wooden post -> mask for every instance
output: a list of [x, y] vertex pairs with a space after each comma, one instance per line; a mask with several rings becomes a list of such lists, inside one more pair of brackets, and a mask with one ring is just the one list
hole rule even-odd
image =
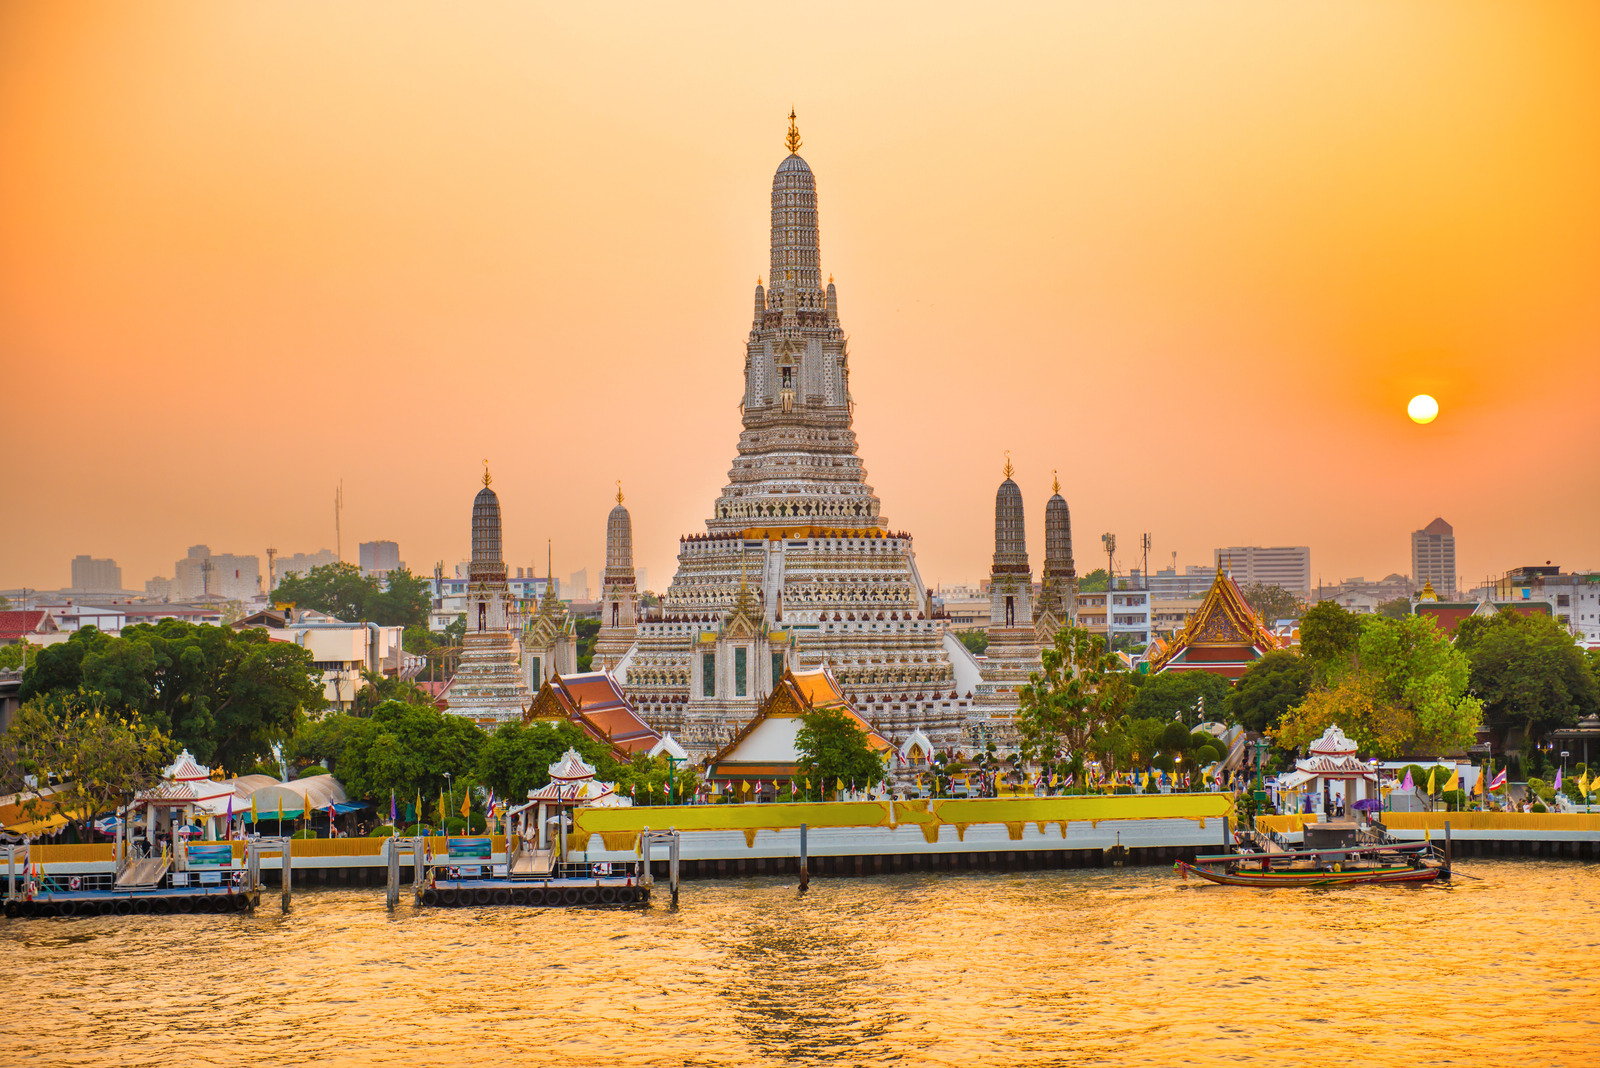
[[1445, 840], [1444, 855], [1444, 872], [1448, 874], [1450, 870], [1452, 861], [1452, 853], [1451, 822], [1447, 820], [1444, 823], [1444, 836]]
[[425, 879], [425, 865], [424, 860], [426, 837], [412, 839], [412, 845], [414, 857], [414, 879], [413, 890], [419, 894], [422, 890]]
[[387, 873], [386, 906], [391, 911], [397, 906], [399, 899], [399, 852], [398, 839], [391, 837], [386, 841], [387, 857]]
[[674, 907], [677, 903], [679, 889], [680, 867], [680, 847], [681, 837], [675, 830], [670, 841], [669, 864], [669, 885], [671, 900]]
[[1224, 854], [1231, 854], [1233, 851], [1233, 841], [1231, 831], [1231, 822], [1229, 818], [1225, 816], [1222, 819], [1222, 849]]
[[283, 913], [289, 913], [290, 907], [292, 884], [292, 854], [291, 839], [285, 837], [282, 841], [281, 862], [281, 905]]
[[800, 842], [799, 847], [799, 888], [803, 891], [808, 887], [809, 881], [808, 858], [808, 824], [802, 823], [799, 827]]
[[644, 827], [640, 835], [640, 844], [642, 856], [641, 873], [640, 881], [643, 886], [649, 887], [653, 886], [654, 880], [652, 862], [652, 837], [649, 827]]

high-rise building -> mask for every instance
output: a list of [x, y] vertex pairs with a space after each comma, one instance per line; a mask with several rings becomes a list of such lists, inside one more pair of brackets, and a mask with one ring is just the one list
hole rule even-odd
[[1215, 550], [1215, 567], [1228, 571], [1240, 588], [1256, 584], [1276, 586], [1305, 598], [1311, 589], [1310, 549], [1306, 546], [1286, 546], [1272, 547], [1250, 546], [1232, 546]]
[[277, 556], [274, 568], [275, 572], [273, 576], [274, 584], [296, 574], [303, 575], [308, 574], [315, 567], [332, 565], [338, 563], [338, 558], [333, 550], [322, 549], [312, 553], [296, 553]]
[[1418, 590], [1431, 583], [1434, 591], [1442, 597], [1453, 597], [1457, 589], [1457, 569], [1455, 541], [1451, 525], [1441, 518], [1437, 518], [1425, 527], [1412, 533], [1411, 540], [1412, 579]]
[[568, 600], [588, 601], [591, 596], [589, 584], [589, 572], [586, 568], [569, 574], [568, 579], [563, 589]]
[[358, 551], [360, 568], [363, 573], [369, 575], [384, 575], [403, 566], [398, 554], [398, 544], [393, 541], [360, 542]]
[[122, 580], [121, 571], [114, 559], [93, 558], [86, 555], [78, 555], [71, 560], [71, 585], [74, 590], [90, 592], [116, 592], [122, 590]]
[[171, 599], [187, 601], [202, 598], [219, 598], [244, 602], [262, 593], [259, 557], [251, 555], [213, 554], [206, 545], [194, 545], [188, 551], [185, 558], [176, 562], [170, 593]]
[[890, 527], [857, 454], [847, 345], [834, 284], [821, 273], [816, 184], [791, 117], [787, 154], [772, 177], [770, 276], [755, 286], [744, 368], [741, 434], [729, 478], [701, 533], [680, 538], [677, 571], [657, 616], [639, 621], [636, 640], [615, 669], [637, 709], [657, 731], [670, 732], [692, 753], [710, 754], [750, 720], [785, 668], [807, 671], [825, 664], [859, 711], [896, 741], [919, 729], [939, 744], [965, 743], [978, 667], [942, 619], [933, 618], [929, 594], [916, 568], [910, 535]]

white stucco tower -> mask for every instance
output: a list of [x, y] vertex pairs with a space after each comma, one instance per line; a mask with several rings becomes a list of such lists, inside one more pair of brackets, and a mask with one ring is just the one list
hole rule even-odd
[[979, 680], [976, 664], [942, 619], [933, 618], [928, 591], [917, 572], [910, 535], [889, 529], [858, 454], [849, 381], [849, 355], [833, 281], [822, 282], [816, 185], [791, 114], [786, 155], [771, 180], [769, 279], [756, 285], [743, 369], [742, 430], [728, 481], [715, 502], [704, 533], [681, 538], [677, 571], [664, 596], [661, 617], [637, 624], [637, 639], [618, 669], [636, 708], [656, 729], [673, 733], [693, 754], [712, 752], [752, 715], [786, 665], [805, 670], [826, 664], [859, 711], [893, 739], [919, 729], [941, 744], [960, 744], [968, 724], [971, 692]]

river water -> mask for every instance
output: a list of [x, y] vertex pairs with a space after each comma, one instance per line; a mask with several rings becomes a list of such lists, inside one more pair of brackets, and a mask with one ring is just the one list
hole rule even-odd
[[1457, 866], [1465, 876], [1448, 886], [1258, 891], [1182, 882], [1168, 869], [828, 877], [799, 895], [792, 877], [685, 883], [677, 911], [660, 905], [643, 912], [488, 909], [385, 912], [381, 889], [303, 891], [285, 916], [274, 899], [255, 916], [187, 916], [0, 921], [0, 969], [7, 997], [0, 1023], [0, 1065], [548, 1064], [647, 1065], [1006, 1065], [1315, 1064], [1526, 1065], [1600, 1064], [1600, 864], [1478, 860]]

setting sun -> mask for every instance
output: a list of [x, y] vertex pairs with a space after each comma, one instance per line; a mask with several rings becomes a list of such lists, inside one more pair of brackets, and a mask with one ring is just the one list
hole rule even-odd
[[1439, 412], [1439, 406], [1437, 400], [1428, 394], [1421, 394], [1413, 397], [1408, 403], [1407, 410], [1409, 417], [1418, 424], [1426, 424], [1432, 422], [1437, 416]]

